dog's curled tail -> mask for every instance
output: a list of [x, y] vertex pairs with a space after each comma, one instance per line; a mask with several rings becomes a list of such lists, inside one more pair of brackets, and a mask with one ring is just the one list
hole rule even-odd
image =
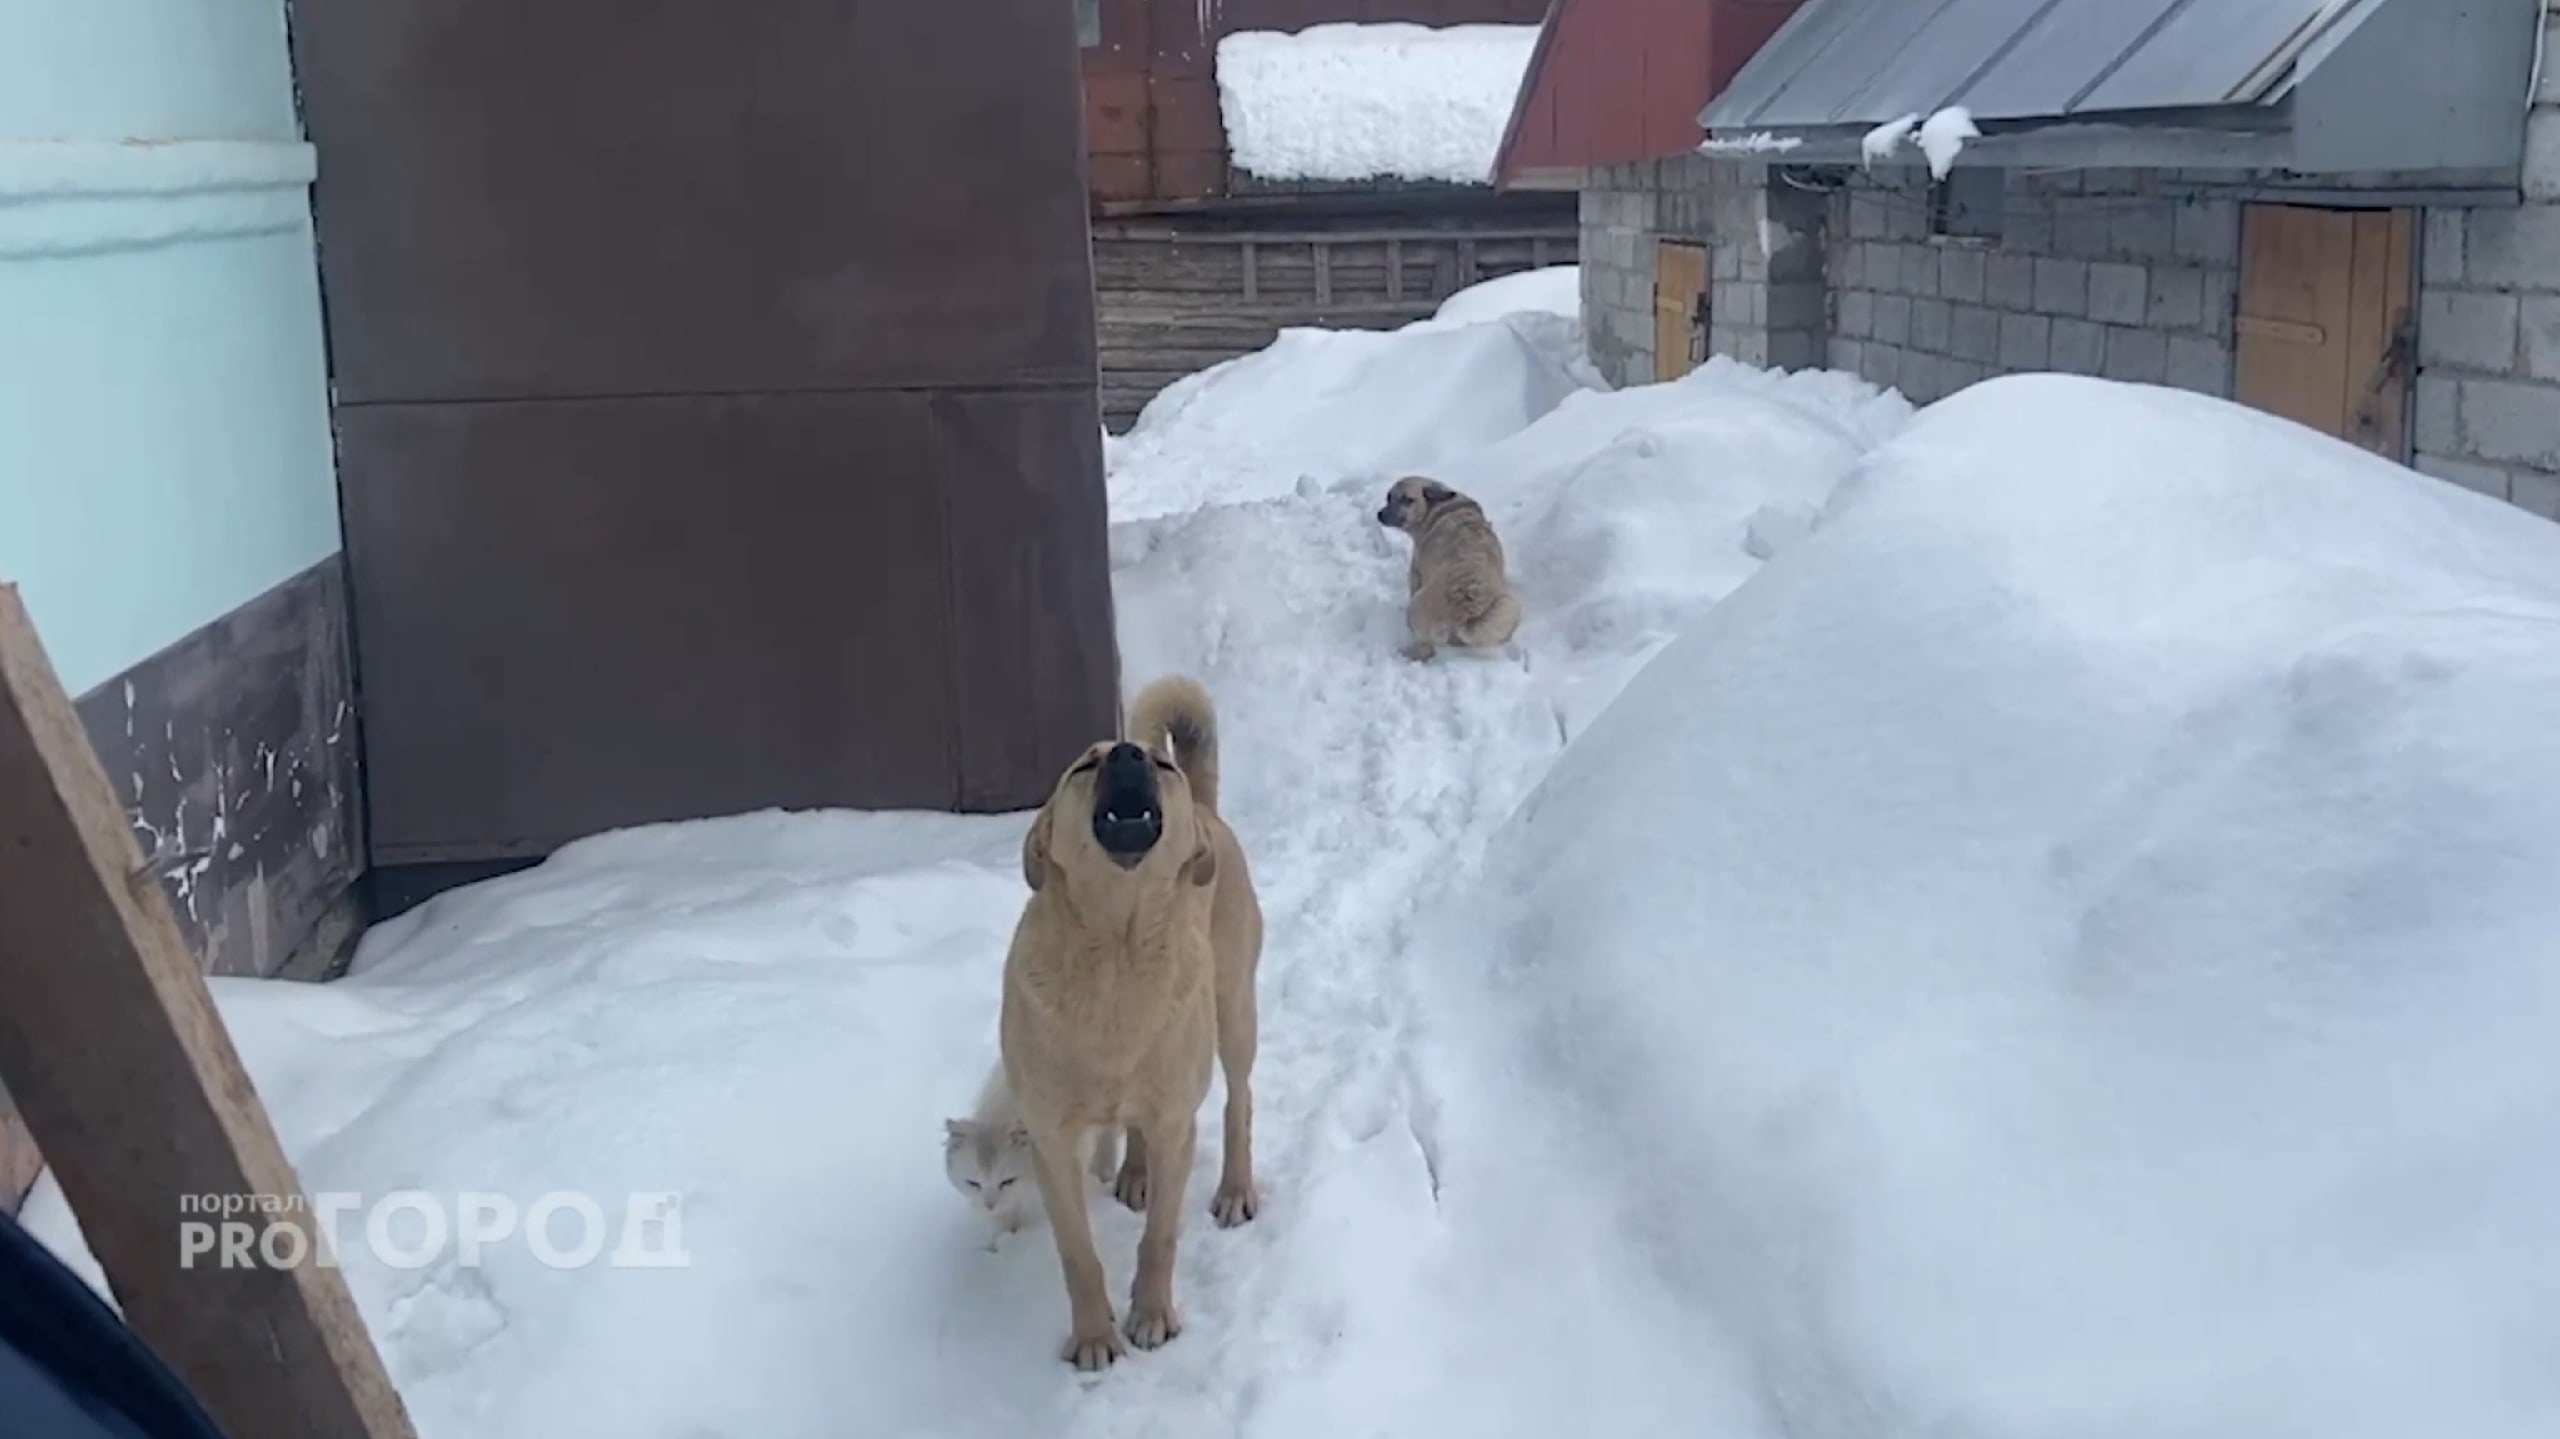
[[1215, 706], [1204, 687], [1188, 676], [1170, 675], [1156, 679], [1140, 691], [1131, 706], [1128, 737], [1147, 749], [1169, 749], [1188, 778], [1195, 802], [1216, 813], [1219, 787], [1219, 755]]

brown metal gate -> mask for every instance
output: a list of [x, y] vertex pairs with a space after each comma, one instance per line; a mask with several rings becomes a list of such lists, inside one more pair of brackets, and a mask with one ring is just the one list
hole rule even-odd
[[1113, 729], [1116, 701], [1073, 10], [1057, 0], [895, 5], [854, 0], [297, 0], [295, 53], [321, 169], [317, 195], [376, 865], [524, 857], [605, 827], [777, 805], [999, 809], [1034, 802], [1075, 746]]

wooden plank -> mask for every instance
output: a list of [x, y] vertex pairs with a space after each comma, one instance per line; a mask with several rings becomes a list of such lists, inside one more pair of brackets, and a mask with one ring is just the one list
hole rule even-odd
[[2346, 342], [2346, 439], [2393, 460], [2405, 459], [2407, 401], [2414, 368], [2414, 332], [2410, 325], [2410, 265], [2414, 242], [2414, 215], [2408, 210], [2358, 212], [2353, 218], [2350, 309]]
[[[159, 886], [151, 880], [109, 781], [13, 587], [0, 585], [0, 850], [9, 856], [0, 920], [0, 1073], [47, 1158], [128, 1322], [188, 1386], [227, 1433], [259, 1439], [414, 1439], [414, 1430], [336, 1267], [309, 1262], [280, 1267], [199, 1262], [182, 1270], [178, 1228], [185, 1196], [269, 1196], [291, 1203], [304, 1194], [215, 1010]], [[313, 1241], [308, 1200], [278, 1221]]]
[[1277, 327], [1315, 322], [1316, 317], [1338, 317], [1348, 322], [1390, 325], [1405, 319], [1427, 317], [1437, 306], [1425, 298], [1392, 305], [1339, 305], [1331, 307], [1278, 307], [1248, 311], [1223, 311], [1177, 317], [1126, 315], [1110, 317], [1098, 332], [1099, 344], [1106, 356], [1150, 349], [1197, 351], [1207, 349], [1258, 348]]
[[12, 1106], [5, 1112], [0, 1112], [0, 1211], [13, 1215], [19, 1212], [25, 1196], [41, 1172], [43, 1160], [22, 1120]]
[[2405, 463], [2414, 457], [2412, 413], [2418, 360], [2416, 300], [2419, 270], [2419, 211], [2405, 208], [2394, 211], [2385, 278], [2386, 301], [2392, 317], [2390, 325], [2392, 343], [2400, 347], [2397, 374], [2386, 381], [2381, 422], [2390, 443], [2381, 447], [2381, 454]]
[[2322, 324], [2291, 321], [2250, 314], [2236, 316], [2235, 324], [2239, 333], [2287, 344], [2317, 348], [2327, 345], [2330, 331]]
[[1514, 226], [1497, 227], [1421, 226], [1380, 227], [1351, 224], [1335, 227], [1280, 226], [1229, 231], [1217, 236], [1126, 217], [1094, 226], [1095, 242], [1146, 243], [1178, 245], [1199, 244], [1214, 238], [1236, 239], [1246, 235], [1266, 244], [1310, 244], [1320, 239], [1340, 243], [1382, 243], [1392, 238], [1412, 242], [1436, 242], [1453, 247], [1462, 243], [1495, 244], [1514, 242], [1524, 246], [1539, 239], [1568, 246], [1579, 239], [1574, 225]]
[[2355, 223], [2351, 213], [2291, 205], [2253, 204], [2244, 208], [2239, 312], [2249, 321], [2236, 327], [2235, 399], [2333, 436], [2345, 436], [2350, 415], [2347, 331], [2351, 309]]
[[1679, 378], [1695, 368], [1695, 339], [1702, 299], [1708, 294], [1708, 252], [1703, 244], [1665, 239], [1656, 243], [1654, 378], [1659, 381]]

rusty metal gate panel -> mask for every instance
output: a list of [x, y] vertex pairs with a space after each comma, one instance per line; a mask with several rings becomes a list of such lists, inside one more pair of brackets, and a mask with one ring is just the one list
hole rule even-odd
[[1073, 7], [1047, 0], [926, 6], [816, 0], [631, 5], [621, 0], [297, 0], [294, 45], [322, 179], [314, 189], [332, 353], [374, 856], [383, 865], [532, 856], [599, 828], [776, 805], [1001, 809], [1034, 803], [1074, 748], [1114, 727], [1116, 696]]

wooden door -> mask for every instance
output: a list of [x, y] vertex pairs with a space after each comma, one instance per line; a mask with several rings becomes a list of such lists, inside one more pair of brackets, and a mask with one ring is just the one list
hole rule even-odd
[[1689, 373], [1705, 360], [1709, 318], [1708, 251], [1704, 245], [1685, 241], [1659, 240], [1656, 255], [1654, 376], [1657, 381], [1673, 380]]
[[361, 694], [372, 852], [380, 865], [464, 864], [530, 857], [600, 828], [777, 806], [1002, 810], [1035, 803], [1080, 745], [1114, 731], [1117, 697], [1073, 9], [1054, 0], [934, 5], [765, 0], [743, 5], [633, 5], [624, 0], [297, 0], [293, 43], [324, 178], [315, 191]]
[[2413, 211], [2346, 211], [2262, 203], [2245, 209], [2234, 398], [2397, 460], [2407, 459], [2409, 396], [2414, 369], [2412, 303]]

